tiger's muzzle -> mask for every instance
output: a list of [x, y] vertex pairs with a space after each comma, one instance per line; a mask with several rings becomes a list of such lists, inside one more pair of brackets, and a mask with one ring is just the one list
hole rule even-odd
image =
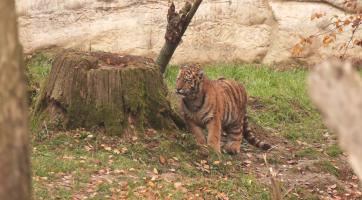
[[186, 96], [191, 92], [189, 90], [183, 89], [177, 89], [175, 90], [176, 94], [184, 96]]

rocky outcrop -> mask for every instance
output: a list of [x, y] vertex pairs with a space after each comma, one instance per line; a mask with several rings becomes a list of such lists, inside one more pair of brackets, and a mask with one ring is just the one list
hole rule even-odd
[[[314, 42], [312, 46], [305, 51], [301, 58], [293, 58], [291, 54], [291, 47], [298, 42], [300, 36], [307, 36], [324, 30], [324, 26], [328, 21], [328, 16], [311, 22], [310, 17], [313, 12], [324, 12], [330, 15], [343, 15], [341, 9], [332, 4], [315, 1], [296, 2], [292, 1], [287, 2], [260, 0], [204, 0], [189, 27], [171, 62], [176, 63], [193, 62], [238, 61], [272, 63], [292, 63], [303, 61], [310, 63], [317, 62], [327, 56], [339, 54], [338, 47], [351, 33], [339, 34], [336, 42], [329, 47], [323, 47], [319, 41]], [[139, 0], [71, 0], [65, 2], [59, 0], [17, 0], [20, 26], [20, 33], [25, 52], [31, 52], [35, 50], [51, 46], [74, 47], [82, 50], [91, 51], [97, 50], [146, 56], [155, 58], [162, 46], [166, 27], [166, 17], [169, 1]], [[356, 48], [347, 51], [352, 56], [357, 57], [362, 54], [362, 48]], [[177, 7], [181, 8], [182, 0], [178, 0]]]

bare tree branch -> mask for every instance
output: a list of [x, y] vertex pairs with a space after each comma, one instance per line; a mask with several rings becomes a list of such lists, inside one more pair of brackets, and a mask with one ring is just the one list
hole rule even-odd
[[156, 61], [159, 66], [162, 73], [164, 73], [167, 65], [169, 62], [174, 52], [181, 40], [183, 35], [187, 29], [187, 28], [198, 8], [202, 1], [203, 0], [197, 0], [192, 4], [187, 1], [182, 9], [178, 12], [175, 11], [175, 6], [173, 2], [168, 11], [167, 19], [168, 23], [166, 32], [165, 37], [165, 42]]
[[354, 0], [349, 0], [350, 4], [346, 3], [348, 1], [342, 0], [280, 0], [283, 1], [288, 1], [301, 2], [322, 3], [327, 4], [333, 7], [342, 11], [350, 14], [361, 13], [362, 11], [362, 3], [359, 2]]

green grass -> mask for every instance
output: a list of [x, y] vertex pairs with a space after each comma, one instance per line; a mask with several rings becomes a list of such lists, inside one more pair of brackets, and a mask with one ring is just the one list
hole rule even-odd
[[[141, 199], [150, 195], [155, 195], [161, 199], [186, 199], [192, 194], [201, 194], [206, 199], [214, 199], [217, 195], [224, 194], [231, 199], [271, 199], [268, 186], [264, 184], [252, 173], [246, 174], [241, 166], [243, 162], [240, 157], [224, 154], [220, 156], [212, 155], [206, 158], [198, 153], [198, 147], [190, 134], [177, 131], [166, 132], [161, 130], [153, 137], [140, 136], [137, 141], [125, 141], [121, 138], [111, 137], [79, 130], [70, 132], [51, 132], [33, 129], [32, 134], [33, 149], [32, 156], [34, 199], [70, 199], [77, 193], [83, 193], [92, 199], [102, 199], [106, 197], [116, 197], [120, 194], [114, 191], [120, 188], [118, 183], [127, 182], [124, 192], [128, 199]], [[223, 77], [235, 80], [245, 85], [251, 100], [261, 105], [258, 109], [253, 107], [253, 102], [250, 103], [248, 110], [251, 122], [259, 125], [276, 137], [283, 137], [296, 144], [300, 141], [311, 143], [324, 143], [322, 135], [326, 130], [322, 123], [319, 115], [311, 103], [306, 93], [305, 82], [307, 71], [301, 69], [282, 71], [277, 71], [264, 66], [243, 65], [235, 64], [218, 64], [205, 67], [205, 73], [212, 79]], [[45, 54], [40, 54], [27, 63], [31, 83], [39, 88], [49, 72], [51, 59], [47, 58]], [[173, 93], [174, 85], [178, 70], [177, 66], [169, 66], [165, 74], [165, 80], [170, 92], [171, 105], [175, 108], [179, 105], [177, 98]], [[180, 181], [187, 192], [176, 190], [173, 183], [160, 178], [151, 182], [155, 185], [150, 186], [150, 181], [155, 168], [160, 174], [170, 174]], [[306, 159], [315, 159], [321, 154], [314, 149], [308, 148], [296, 151], [296, 157]], [[93, 186], [91, 193], [86, 191], [93, 179], [101, 175], [100, 171], [108, 169], [110, 173], [103, 176], [115, 178], [111, 181], [103, 181]], [[337, 175], [338, 172], [330, 162], [321, 163], [321, 171]], [[332, 157], [336, 157], [341, 153], [336, 145], [326, 148], [326, 153]], [[206, 159], [211, 171], [207, 173], [198, 168], [197, 164]], [[285, 164], [284, 158], [276, 157], [270, 157], [270, 165], [280, 165]], [[70, 176], [70, 187], [59, 185], [66, 176]], [[116, 149], [126, 148], [126, 152], [118, 154], [112, 151]], [[168, 161], [165, 165], [159, 162], [160, 155]], [[104, 149], [102, 144], [112, 147], [111, 151]], [[125, 173], [114, 174], [119, 169]], [[212, 164], [220, 160], [221, 164]], [[90, 145], [93, 150], [86, 150]], [[230, 161], [233, 165], [225, 165]], [[94, 138], [88, 138], [91, 133]]]
[[28, 74], [31, 76], [31, 81], [34, 83], [38, 83], [44, 80], [45, 77], [47, 77], [50, 71], [53, 60], [52, 61], [51, 55], [50, 55], [46, 53], [38, 53], [34, 55], [32, 55], [32, 58], [26, 62], [26, 66]]
[[[319, 200], [320, 198], [319, 199], [318, 195], [310, 193], [310, 192], [305, 190], [305, 189], [298, 186], [293, 190], [296, 192], [291, 193], [288, 195], [288, 199], [293, 200], [300, 200], [302, 198], [304, 200]], [[298, 195], [300, 196], [295, 196], [295, 193], [300, 194]]]
[[[127, 192], [130, 199], [139, 199], [144, 186], [158, 197], [163, 198], [170, 196], [174, 199], [185, 199], [189, 194], [174, 189], [174, 184], [157, 178], [154, 182], [154, 189], [148, 186], [151, 178], [150, 174], [156, 168], [160, 174], [170, 173], [169, 169], [174, 168], [175, 176], [179, 176], [178, 181], [182, 182], [188, 192], [193, 193], [203, 188], [210, 188], [209, 192], [204, 194], [207, 199], [213, 198], [215, 194], [224, 193], [232, 199], [271, 199], [268, 190], [251, 175], [245, 175], [239, 170], [235, 171], [234, 166], [223, 165], [229, 161], [236, 162], [232, 156], [226, 154], [219, 158], [223, 162], [217, 166], [210, 164], [211, 168], [209, 174], [204, 173], [195, 167], [194, 162], [199, 162], [203, 159], [207, 159], [211, 164], [217, 157], [203, 158], [195, 154], [196, 150], [193, 143], [189, 138], [181, 136], [174, 141], [161, 136], [162, 142], [157, 147], [150, 149], [145, 145], [149, 139], [140, 137], [137, 142], [125, 143], [118, 139], [102, 136], [96, 137], [93, 141], [82, 137], [82, 131], [75, 131], [71, 132], [60, 132], [40, 142], [34, 142], [32, 156], [34, 199], [46, 199], [50, 197], [57, 199], [69, 199], [79, 192], [84, 190], [94, 177], [98, 175], [100, 170], [109, 170], [115, 179], [110, 182], [100, 179], [100, 183], [95, 185], [91, 193], [86, 195], [94, 194], [91, 199], [101, 199], [105, 197], [115, 195], [114, 190], [119, 187], [117, 181], [127, 180], [129, 187]], [[161, 154], [167, 159], [173, 159], [174, 164], [161, 165], [158, 159]], [[63, 182], [65, 177], [69, 177], [68, 186], [64, 185], [53, 187], [48, 185], [56, 185]], [[86, 151], [85, 145], [98, 146], [96, 151]], [[114, 148], [120, 149], [127, 148], [126, 152], [119, 154], [113, 152]], [[120, 175], [114, 174], [117, 169], [126, 171]], [[231, 176], [226, 180], [219, 180], [219, 176]], [[100, 147], [103, 144], [112, 148], [110, 150]], [[121, 144], [114, 143], [116, 141]]]
[[[309, 142], [319, 142], [323, 139], [322, 135], [326, 130], [325, 126], [322, 124], [320, 115], [312, 105], [305, 88], [305, 83], [308, 72], [302, 69], [294, 69], [283, 71], [278, 71], [268, 67], [264, 66], [248, 64], [217, 64], [213, 65], [205, 66], [205, 72], [209, 78], [214, 79], [221, 77], [235, 80], [243, 84], [246, 88], [248, 95], [263, 106], [259, 109], [249, 109], [250, 120], [292, 141], [301, 140]], [[37, 53], [27, 64], [28, 75], [31, 87], [39, 89], [48, 73], [53, 59], [52, 56], [45, 53]], [[173, 108], [177, 108], [178, 102], [176, 95], [172, 95], [174, 88], [175, 81], [178, 71], [178, 66], [169, 66], [165, 73], [165, 81], [171, 93], [170, 100]], [[34, 98], [38, 93], [33, 93]]]
[[323, 160], [321, 161], [317, 164], [315, 165], [318, 166], [323, 172], [331, 174], [337, 177], [341, 176], [340, 175], [340, 173], [338, 169], [338, 168], [335, 167], [331, 162], [332, 161], [327, 160]]
[[337, 144], [333, 144], [333, 145], [327, 147], [326, 152], [328, 155], [334, 158], [337, 157], [343, 153], [343, 152]]
[[[144, 165], [140, 165], [133, 157], [126, 153], [119, 156], [110, 151], [107, 151], [103, 149], [90, 152], [85, 149], [85, 145], [88, 144], [96, 145], [97, 140], [93, 141], [78, 141], [71, 135], [76, 133], [59, 133], [48, 140], [43, 141], [42, 143], [35, 143], [32, 154], [33, 179], [34, 187], [34, 193], [35, 199], [45, 199], [49, 197], [49, 193], [54, 193], [54, 197], [57, 197], [61, 199], [68, 199], [82, 187], [84, 187], [89, 181], [91, 174], [103, 169], [116, 170], [128, 170], [132, 167], [139, 172], [148, 167]], [[49, 188], [48, 185], [52, 183], [62, 181], [63, 176], [71, 176], [70, 188], [66, 187], [56, 188]], [[114, 186], [106, 182], [102, 182], [97, 188], [97, 194], [102, 196], [102, 194], [107, 193], [107, 189]]]
[[29, 95], [29, 98], [31, 102], [34, 100], [39, 93], [40, 88], [43, 84], [51, 69], [51, 66], [53, 61], [53, 57], [54, 56], [49, 53], [36, 53], [30, 58], [25, 61], [26, 67], [25, 69], [27, 78]]
[[[278, 71], [265, 66], [259, 66], [248, 64], [218, 64], [214, 65], [205, 66], [205, 72], [209, 78], [214, 79], [221, 77], [235, 80], [243, 84], [246, 88], [247, 92], [250, 97], [255, 98], [258, 103], [263, 106], [259, 109], [249, 109], [249, 114], [252, 121], [292, 141], [301, 140], [309, 142], [319, 142], [323, 139], [322, 134], [326, 130], [317, 111], [312, 105], [306, 91], [305, 84], [306, 77], [308, 72], [302, 69], [295, 69], [283, 71]], [[37, 53], [32, 59], [27, 62], [28, 77], [30, 81], [30, 86], [39, 90], [40, 86], [50, 71], [51, 65], [53, 59], [50, 53]], [[164, 77], [167, 85], [172, 94], [174, 90], [175, 81], [178, 71], [178, 66], [168, 66]], [[174, 95], [170, 95], [172, 107], [176, 108], [178, 104], [178, 98]], [[33, 98], [39, 93], [35, 92]]]
[[296, 152], [296, 157], [301, 158], [315, 159], [319, 157], [320, 155], [320, 154], [317, 150], [310, 148], [304, 148], [306, 149], [302, 149]]

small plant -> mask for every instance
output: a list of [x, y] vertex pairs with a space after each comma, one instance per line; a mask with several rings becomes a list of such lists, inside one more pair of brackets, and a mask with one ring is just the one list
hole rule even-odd
[[330, 146], [326, 149], [326, 153], [330, 156], [333, 157], [337, 157], [343, 153], [343, 152], [338, 145], [334, 144]]
[[340, 173], [337, 167], [333, 165], [330, 161], [326, 160], [321, 160], [323, 161], [320, 161], [318, 165], [322, 171], [327, 172], [325, 173], [329, 173], [337, 177], [341, 176], [340, 175]]
[[[325, 31], [320, 32], [307, 36], [300, 36], [300, 40], [293, 46], [292, 51], [292, 55], [295, 57], [301, 57], [305, 49], [313, 43], [315, 39], [321, 39], [324, 46], [327, 47], [332, 43], [336, 41], [338, 35], [342, 33], [346, 32], [346, 30], [351, 30], [351, 34], [348, 40], [344, 42], [338, 46], [339, 51], [343, 51], [339, 58], [343, 59], [345, 58], [347, 50], [356, 46], [362, 47], [362, 38], [355, 38], [360, 26], [362, 23], [362, 14], [358, 13], [347, 16], [339, 16], [337, 15], [333, 16], [329, 19], [330, 23], [329, 23], [322, 29]], [[356, 10], [357, 4], [357, 0], [346, 0], [344, 3], [346, 8], [352, 10]], [[326, 16], [326, 12], [316, 12], [311, 15], [312, 21]]]

